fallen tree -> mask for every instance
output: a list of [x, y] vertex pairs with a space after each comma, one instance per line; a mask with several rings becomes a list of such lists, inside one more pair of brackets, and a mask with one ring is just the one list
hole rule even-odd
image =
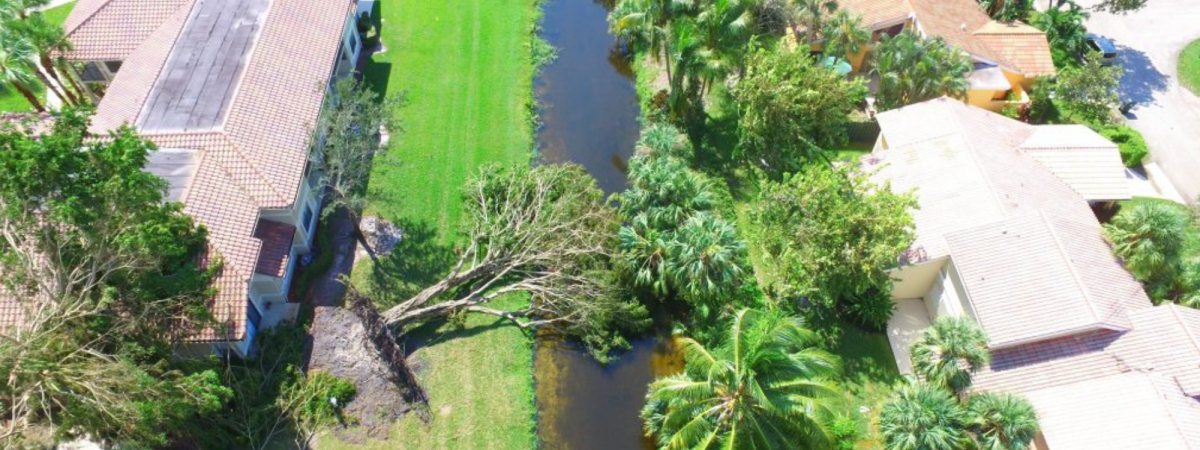
[[[621, 288], [611, 267], [617, 246], [618, 216], [592, 178], [581, 167], [573, 165], [549, 165], [528, 169], [485, 168], [466, 188], [468, 226], [464, 231], [467, 243], [456, 264], [444, 278], [383, 313], [389, 325], [403, 327], [462, 312], [483, 313], [507, 319], [524, 329], [547, 327], [582, 338], [594, 351], [605, 352], [610, 344], [621, 339], [613, 332], [641, 327], [647, 321], [645, 309]], [[497, 297], [524, 292], [531, 296], [528, 306], [517, 310], [504, 310], [488, 306]]]

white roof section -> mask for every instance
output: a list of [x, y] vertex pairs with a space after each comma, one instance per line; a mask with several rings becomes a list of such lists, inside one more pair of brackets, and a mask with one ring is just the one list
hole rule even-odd
[[972, 90], [1006, 91], [1011, 89], [1011, 85], [1000, 68], [996, 66], [982, 67], [975, 70], [969, 75], [968, 80], [969, 85]]
[[1184, 394], [1167, 378], [1153, 373], [1129, 372], [1122, 374], [1030, 392], [1025, 394], [1037, 411], [1039, 423], [1048, 448], [1055, 450], [1123, 450], [1138, 449], [1171, 450], [1195, 450], [1200, 448], [1200, 404]]
[[1035, 213], [945, 235], [951, 254], [978, 321], [987, 333], [990, 346], [995, 349], [1030, 343], [1090, 330], [1129, 330], [1132, 324], [1128, 316], [1131, 311], [1150, 308], [1152, 304], [1137, 281], [1126, 272], [1101, 237], [1101, 229], [1096, 223], [1082, 223], [1043, 213]]
[[1125, 169], [1117, 146], [1086, 126], [1074, 125], [1050, 125], [1036, 126], [1032, 135], [1020, 146], [1021, 150], [1045, 166], [1089, 201], [1109, 201], [1126, 200], [1132, 198], [1131, 188], [1126, 178]]
[[168, 192], [165, 201], [182, 201], [193, 179], [200, 162], [200, 156], [196, 150], [186, 149], [160, 149], [149, 154], [145, 170], [166, 180], [169, 184]]

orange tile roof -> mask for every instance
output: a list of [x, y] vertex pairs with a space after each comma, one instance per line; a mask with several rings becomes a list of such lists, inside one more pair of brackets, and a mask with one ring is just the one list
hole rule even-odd
[[260, 218], [253, 236], [262, 242], [262, 248], [256, 266], [255, 273], [281, 278], [285, 275], [296, 230], [295, 226]]
[[64, 32], [75, 48], [63, 55], [69, 59], [76, 60], [124, 60], [156, 30], [162, 26], [170, 17], [185, 6], [190, 5], [192, 0], [79, 0], [64, 24]]
[[[183, 194], [184, 210], [210, 231], [210, 252], [225, 265], [215, 284], [219, 291], [211, 307], [218, 321], [229, 326], [203, 331], [191, 340], [212, 341], [235, 340], [244, 337], [248, 284], [257, 267], [263, 242], [254, 236], [260, 209], [290, 208], [296, 201], [307, 164], [310, 132], [318, 117], [340, 45], [345, 22], [356, 1], [350, 0], [315, 1], [307, 0], [273, 0], [223, 124], [210, 131], [147, 134], [159, 147], [199, 150], [202, 159], [192, 182]], [[194, 7], [200, 0], [158, 0], [154, 7], [144, 5], [152, 0], [82, 0], [68, 20], [69, 29], [79, 31], [93, 28], [108, 39], [135, 39], [135, 44], [93, 116], [91, 130], [97, 134], [124, 124], [134, 124]], [[120, 8], [137, 27], [101, 27], [97, 18]], [[129, 29], [143, 30], [140, 24], [158, 21], [159, 25], [138, 42]], [[164, 18], [162, 12], [170, 2], [181, 3]]]
[[846, 0], [839, 3], [839, 7], [860, 14], [866, 26], [876, 29], [894, 25], [897, 21], [912, 17], [918, 30], [925, 36], [941, 37], [949, 44], [977, 57], [1031, 76], [1051, 75], [1055, 72], [1044, 33], [1021, 23], [1003, 24], [990, 19], [975, 0]]

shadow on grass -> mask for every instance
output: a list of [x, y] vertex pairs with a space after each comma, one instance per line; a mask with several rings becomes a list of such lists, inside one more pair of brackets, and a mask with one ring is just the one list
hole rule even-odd
[[[406, 354], [411, 355], [420, 349], [433, 347], [442, 343], [464, 338], [470, 338], [494, 330], [513, 325], [508, 320], [497, 317], [489, 317], [483, 320], [491, 320], [485, 324], [478, 324], [470, 326], [461, 326], [457, 324], [452, 324], [449, 320], [441, 319], [430, 321], [413, 328], [404, 334], [406, 338], [404, 343]], [[415, 368], [418, 373], [420, 368]]]
[[884, 333], [865, 331], [847, 323], [843, 329], [843, 334], [837, 346], [832, 351], [842, 358], [846, 381], [861, 385], [871, 381], [890, 385], [899, 381], [903, 378], [897, 369], [896, 362], [887, 337]]
[[400, 219], [393, 224], [403, 231], [402, 239], [389, 254], [377, 260], [372, 269], [371, 278], [375, 303], [382, 311], [399, 303], [442, 279], [457, 261], [457, 254], [451, 246], [443, 244], [438, 235], [438, 230], [426, 222], [418, 222], [407, 219]]

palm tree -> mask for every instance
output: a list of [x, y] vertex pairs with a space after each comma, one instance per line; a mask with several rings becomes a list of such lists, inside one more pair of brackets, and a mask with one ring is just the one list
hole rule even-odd
[[692, 155], [692, 148], [686, 137], [675, 127], [667, 124], [655, 123], [644, 129], [636, 144], [636, 154], [641, 155], [648, 155], [655, 158], [662, 157], [677, 158], [681, 160], [690, 160]]
[[76, 105], [80, 103], [59, 74], [55, 62], [54, 54], [71, 50], [72, 46], [65, 36], [61, 26], [47, 21], [42, 13], [35, 13], [23, 20], [12, 24], [15, 32], [29, 42], [37, 54], [39, 62], [46, 76], [40, 71], [34, 71], [42, 82], [57, 96], [70, 104]]
[[695, 212], [711, 210], [716, 202], [711, 183], [703, 175], [689, 169], [684, 162], [676, 158], [655, 158], [648, 155], [639, 155], [630, 161], [630, 188], [620, 196], [621, 209], [627, 219], [643, 213], [647, 217], [649, 226], [660, 229], [673, 230], [679, 227]]
[[722, 79], [742, 67], [747, 45], [753, 25], [754, 16], [750, 0], [707, 0], [706, 4], [699, 9], [694, 21], [699, 48], [696, 54], [697, 60], [694, 67], [700, 71], [696, 75], [702, 82], [699, 91], [703, 94], [709, 91], [714, 80]]
[[691, 2], [687, 0], [621, 0], [615, 7], [610, 16], [610, 27], [613, 31], [614, 35], [633, 45], [649, 52], [655, 60], [666, 65], [669, 80], [671, 78], [670, 49], [670, 32], [671, 22], [683, 11], [691, 7]]
[[647, 434], [655, 438], [660, 449], [728, 449], [751, 450], [794, 448], [826, 448], [831, 440], [819, 417], [829, 413], [828, 406], [836, 394], [832, 380], [840, 371], [840, 363], [836, 357], [814, 345], [817, 340], [815, 333], [803, 327], [799, 320], [775, 311], [765, 312], [741, 310], [734, 315], [723, 344], [711, 350], [691, 339], [681, 339], [686, 359], [685, 373], [658, 379], [650, 385], [647, 404], [642, 412]]
[[1008, 393], [989, 393], [971, 395], [968, 402], [965, 423], [974, 433], [979, 450], [1025, 450], [1029, 449], [1039, 430], [1036, 413], [1031, 404], [1022, 397]]
[[874, 60], [873, 72], [880, 80], [877, 96], [877, 103], [881, 109], [890, 109], [943, 96], [965, 97], [969, 85], [966, 77], [973, 69], [972, 61], [965, 53], [946, 44], [941, 38], [925, 39], [910, 31], [905, 31], [894, 37], [885, 34], [872, 53]]
[[922, 331], [921, 338], [911, 346], [911, 355], [914, 371], [928, 383], [946, 388], [962, 396], [972, 384], [972, 375], [990, 361], [986, 335], [981, 328], [969, 319], [960, 317], [941, 317], [932, 326]]
[[806, 28], [806, 38], [811, 48], [817, 41], [819, 33], [823, 30], [823, 21], [826, 15], [834, 13], [839, 8], [835, 0], [794, 0], [795, 6], [796, 14], [801, 25]]
[[962, 450], [969, 442], [969, 437], [963, 427], [963, 412], [957, 401], [949, 392], [926, 383], [916, 383], [899, 388], [880, 410], [878, 425], [886, 450]]
[[1126, 266], [1138, 279], [1144, 283], [1152, 298], [1160, 299], [1167, 298], [1176, 287], [1171, 285], [1181, 271], [1181, 257], [1185, 244], [1185, 238], [1191, 219], [1185, 209], [1162, 202], [1134, 202], [1121, 210], [1110, 223], [1104, 225], [1105, 234], [1112, 244], [1114, 254], [1123, 260]]
[[8, 84], [21, 93], [34, 108], [37, 112], [44, 112], [45, 109], [29, 86], [36, 82], [35, 71], [32, 61], [34, 50], [27, 42], [11, 33], [0, 33], [0, 85]]
[[665, 296], [670, 293], [672, 284], [664, 265], [669, 255], [669, 239], [673, 236], [673, 232], [660, 230], [651, 226], [645, 213], [634, 217], [628, 225], [622, 227], [619, 232], [619, 246], [623, 263], [633, 273], [635, 286], [651, 288], [656, 295]]
[[848, 59], [852, 56], [861, 54], [865, 51], [871, 37], [871, 32], [863, 26], [861, 16], [845, 10], [839, 10], [825, 26], [825, 54]]
[[676, 238], [669, 247], [668, 272], [683, 294], [695, 299], [711, 299], [727, 291], [728, 288], [735, 285], [744, 272], [738, 261], [745, 251], [745, 243], [739, 238], [733, 226], [726, 221], [712, 214], [700, 213], [689, 218], [676, 234]]
[[1029, 13], [1032, 6], [1029, 0], [978, 0], [981, 7], [990, 17], [998, 21], [1009, 22], [1017, 20], [1024, 20]]
[[1047, 40], [1051, 47], [1054, 61], [1057, 66], [1074, 63], [1076, 55], [1085, 54], [1088, 49], [1086, 36], [1087, 32], [1085, 22], [1089, 15], [1086, 10], [1073, 1], [1068, 0], [1034, 16], [1031, 25], [1045, 32]]

